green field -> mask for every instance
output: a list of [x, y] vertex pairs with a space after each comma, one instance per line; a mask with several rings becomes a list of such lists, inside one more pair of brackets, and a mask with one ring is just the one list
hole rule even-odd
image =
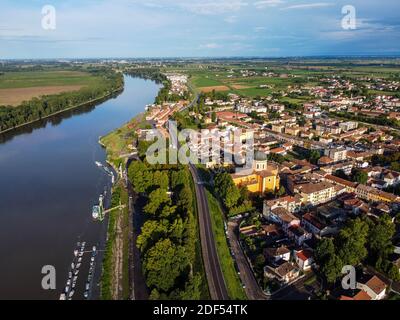
[[77, 91], [83, 88], [94, 87], [100, 84], [103, 80], [102, 78], [86, 72], [74, 71], [61, 71], [55, 70], [53, 71], [33, 71], [7, 72], [3, 74], [0, 74], [0, 105], [18, 106], [24, 101], [28, 101], [35, 97], [38, 97], [46, 95], [54, 95], [65, 92]]
[[0, 89], [22, 88], [26, 88], [48, 86], [82, 85], [87, 86], [98, 83], [101, 79], [85, 72], [75, 71], [29, 71], [27, 72], [7, 72], [0, 76]]
[[222, 212], [218, 202], [212, 195], [211, 193], [207, 191], [207, 195], [211, 216], [213, 231], [214, 235], [219, 258], [226, 285], [228, 290], [229, 297], [234, 300], [246, 300], [247, 298], [238, 275], [235, 269], [233, 259], [230, 253], [225, 235], [224, 228], [224, 221]]

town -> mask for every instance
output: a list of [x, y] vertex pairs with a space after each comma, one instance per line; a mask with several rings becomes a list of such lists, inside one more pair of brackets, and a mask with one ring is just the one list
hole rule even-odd
[[[213, 75], [219, 80], [223, 77], [226, 84], [197, 88], [190, 73], [164, 73], [170, 86], [169, 94], [181, 97], [171, 102], [166, 99], [163, 103], [148, 106], [146, 119], [168, 139], [168, 121], [177, 121], [179, 128], [199, 130], [187, 141], [190, 151], [199, 161], [197, 165], [204, 173], [203, 181], [221, 207], [222, 214], [226, 217], [225, 228], [226, 241], [241, 285], [249, 298], [290, 299], [382, 300], [397, 295], [400, 288], [400, 239], [399, 235], [400, 191], [400, 114], [399, 79], [341, 76], [340, 72], [303, 82], [295, 73], [287, 74], [246, 69], [234, 70], [228, 68]], [[341, 287], [342, 268], [349, 265], [356, 268], [356, 287], [346, 290]], [[257, 96], [241, 94], [232, 89], [248, 89], [242, 82], [243, 77], [247, 81], [255, 79]], [[150, 142], [154, 140], [150, 128], [136, 130], [139, 137]], [[288, 87], [275, 92], [269, 80], [284, 79]], [[246, 156], [251, 152], [253, 156], [250, 170], [237, 171], [246, 165]], [[243, 272], [253, 272], [255, 281], [250, 281]], [[195, 97], [194, 102], [185, 98], [191, 90]], [[259, 297], [251, 296], [254, 291], [259, 292]], [[219, 146], [213, 149], [211, 140]], [[236, 156], [234, 161], [226, 153]], [[262, 96], [265, 91], [271, 94]]]

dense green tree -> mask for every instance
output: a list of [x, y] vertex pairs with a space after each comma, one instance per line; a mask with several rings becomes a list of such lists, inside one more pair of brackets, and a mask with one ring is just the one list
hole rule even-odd
[[147, 250], [148, 248], [152, 246], [161, 239], [167, 236], [169, 231], [169, 225], [168, 221], [164, 220], [160, 221], [152, 220], [147, 220], [141, 228], [141, 232], [137, 239], [137, 247], [143, 252]]
[[367, 223], [359, 218], [349, 221], [345, 227], [341, 230], [337, 239], [337, 247], [339, 252], [339, 256], [342, 261], [345, 265], [351, 265], [356, 266], [366, 258], [368, 253], [366, 246], [367, 241], [369, 232], [369, 227]]
[[357, 170], [353, 170], [353, 181], [356, 182], [363, 184], [366, 184], [368, 181], [368, 174], [362, 170], [356, 169]]
[[328, 283], [334, 283], [340, 275], [342, 268], [344, 264], [336, 253], [336, 251], [333, 239], [329, 238], [323, 238], [318, 244], [315, 253], [315, 258], [320, 267], [321, 272], [325, 277]]
[[321, 158], [321, 155], [319, 151], [317, 150], [311, 150], [309, 157], [309, 162], [313, 164], [317, 164], [319, 159]]
[[165, 239], [156, 243], [145, 255], [143, 262], [143, 267], [146, 277], [146, 282], [149, 288], [155, 288], [167, 292], [173, 288], [177, 279], [181, 273], [187, 266], [188, 262], [184, 247], [174, 245], [170, 239]]
[[171, 200], [168, 194], [167, 195], [167, 190], [159, 188], [152, 192], [149, 196], [149, 201], [145, 207], [144, 206], [144, 211], [145, 213], [153, 215], [160, 211], [164, 205], [168, 205], [171, 204]]
[[392, 243], [392, 239], [395, 233], [395, 226], [390, 217], [386, 214], [379, 218], [378, 223], [372, 223], [370, 227], [370, 231], [368, 241], [368, 245], [370, 250], [370, 254], [376, 261], [380, 257], [383, 259], [385, 259], [393, 252], [394, 248]]

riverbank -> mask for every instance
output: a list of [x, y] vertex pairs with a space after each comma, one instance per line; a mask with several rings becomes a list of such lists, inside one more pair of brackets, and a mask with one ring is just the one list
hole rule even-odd
[[125, 87], [121, 87], [107, 94], [102, 96], [82, 103], [53, 113], [43, 117], [30, 121], [2, 131], [0, 131], [0, 135], [2, 134], [9, 133], [13, 131], [36, 123], [40, 121], [48, 119], [55, 116], [60, 115], [68, 111], [74, 110], [80, 108], [93, 104], [99, 104], [104, 102], [108, 99], [112, 97], [112, 96], [120, 93], [123, 92], [124, 88]]

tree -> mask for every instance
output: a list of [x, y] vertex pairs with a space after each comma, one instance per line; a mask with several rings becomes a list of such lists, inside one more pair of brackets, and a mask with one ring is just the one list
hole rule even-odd
[[343, 267], [343, 263], [339, 257], [338, 255], [334, 254], [333, 256], [329, 257], [329, 258], [326, 262], [326, 264], [322, 267], [322, 271], [324, 274], [328, 283], [334, 283], [338, 279], [341, 274], [342, 269]]
[[336, 253], [335, 245], [334, 244], [333, 239], [329, 238], [323, 238], [318, 244], [315, 253], [315, 258], [320, 267], [321, 272], [325, 277], [328, 283], [334, 283], [340, 275], [343, 265], [343, 263], [339, 257]]
[[149, 201], [148, 203], [144, 208], [144, 212], [148, 214], [154, 215], [155, 214], [161, 209], [162, 209], [163, 205], [171, 203], [171, 199], [169, 197], [167, 193], [167, 190], [159, 188], [152, 192], [149, 197]]
[[311, 150], [309, 158], [310, 163], [315, 164], [317, 164], [319, 159], [321, 158], [321, 155], [319, 151], [315, 150]]
[[215, 178], [215, 191], [221, 198], [227, 208], [230, 209], [237, 206], [238, 202], [241, 197], [241, 193], [237, 187], [234, 183], [231, 176], [228, 173], [224, 172], [222, 173], [218, 173]]
[[158, 242], [146, 253], [143, 262], [143, 268], [146, 275], [146, 282], [149, 288], [156, 288], [157, 290], [167, 292], [175, 286], [175, 282], [183, 270], [187, 267], [188, 263], [184, 248], [185, 247], [174, 245], [169, 238]]
[[227, 190], [226, 189], [225, 199], [224, 203], [228, 209], [230, 209], [236, 206], [241, 196], [239, 189], [234, 185], [230, 185], [232, 186], [229, 186]]
[[371, 224], [371, 229], [369, 235], [369, 239], [368, 243], [370, 250], [370, 254], [373, 260], [377, 260], [379, 256], [383, 259], [387, 259], [388, 256], [393, 252], [394, 248], [392, 243], [392, 239], [395, 233], [395, 226], [390, 217], [386, 214], [379, 218], [378, 223]]
[[141, 252], [144, 252], [150, 247], [166, 236], [167, 236], [169, 229], [169, 225], [168, 221], [164, 220], [160, 222], [155, 220], [149, 220], [144, 223], [141, 230], [141, 234], [138, 237], [136, 243]]
[[216, 112], [212, 112], [211, 119], [214, 124], [217, 120], [217, 116]]
[[148, 169], [145, 163], [141, 161], [135, 161], [130, 164], [130, 165], [128, 169], [128, 177], [132, 184], [136, 192], [141, 193], [147, 192], [146, 191], [148, 187], [148, 181], [147, 177], [148, 173]]
[[169, 185], [169, 182], [168, 173], [164, 171], [156, 171], [153, 176], [153, 185], [157, 186], [163, 189], [168, 189]]
[[354, 266], [358, 265], [361, 261], [367, 257], [368, 252], [366, 248], [366, 245], [369, 232], [369, 227], [367, 223], [359, 218], [349, 221], [345, 227], [341, 230], [337, 239], [337, 247], [339, 251], [339, 256], [342, 261], [345, 265], [350, 265]]
[[359, 170], [354, 170], [353, 173], [353, 181], [362, 184], [366, 184], [368, 181], [368, 174], [366, 172]]

